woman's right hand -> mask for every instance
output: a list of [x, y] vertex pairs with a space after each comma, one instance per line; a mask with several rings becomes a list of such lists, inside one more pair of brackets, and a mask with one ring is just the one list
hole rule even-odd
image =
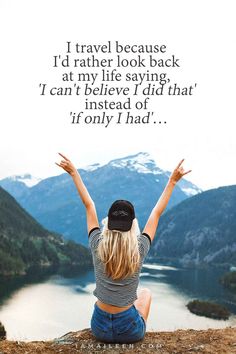
[[72, 176], [74, 176], [77, 172], [76, 168], [75, 167], [71, 161], [65, 156], [61, 153], [57, 153], [63, 158], [59, 164], [57, 163], [55, 164], [62, 168], [68, 173]]
[[185, 175], [191, 172], [193, 170], [184, 171], [184, 168], [180, 165], [183, 163], [184, 159], [182, 159], [172, 173], [169, 179], [170, 179], [171, 182], [175, 184]]

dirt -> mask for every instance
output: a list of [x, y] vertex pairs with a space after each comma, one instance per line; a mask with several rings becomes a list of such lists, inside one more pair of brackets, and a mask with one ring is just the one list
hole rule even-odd
[[49, 341], [36, 341], [32, 342], [10, 341], [6, 340], [0, 341], [0, 354], [62, 354], [87, 353], [91, 354], [102, 353], [149, 353], [172, 354], [193, 353], [232, 354], [236, 353], [236, 327], [229, 327], [224, 329], [194, 330], [179, 330], [172, 332], [147, 332], [143, 341], [132, 344], [110, 344], [98, 342], [93, 336], [90, 329], [86, 329], [76, 332], [70, 332], [59, 338]]

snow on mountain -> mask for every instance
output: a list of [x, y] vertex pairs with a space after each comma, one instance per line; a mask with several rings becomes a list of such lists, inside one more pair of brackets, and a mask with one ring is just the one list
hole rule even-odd
[[103, 166], [103, 165], [99, 163], [95, 163], [91, 165], [82, 166], [80, 169], [87, 171], [93, 171]]
[[[82, 168], [83, 170], [88, 171], [94, 171], [102, 167], [110, 166], [110, 167], [123, 169], [128, 169], [133, 172], [144, 174], [160, 175], [160, 177], [155, 179], [157, 183], [161, 180], [158, 179], [162, 177], [169, 177], [171, 173], [170, 171], [166, 171], [161, 169], [162, 168], [157, 167], [155, 160], [151, 157], [149, 153], [145, 152], [139, 152], [139, 153], [125, 157], [120, 158], [112, 160], [106, 164], [96, 163]], [[184, 179], [178, 183], [181, 190], [188, 196], [192, 196], [203, 191], [195, 185], [188, 181]]]
[[86, 171], [93, 171], [106, 165], [111, 166], [117, 168], [127, 168], [131, 170], [131, 171], [135, 171], [141, 173], [145, 173], [162, 174], [165, 172], [157, 167], [155, 162], [147, 152], [141, 152], [134, 155], [132, 155], [122, 158], [120, 158], [112, 160], [106, 164], [106, 163], [100, 164], [102, 163], [94, 163], [94, 164], [81, 167], [81, 169], [85, 170]]
[[[125, 157], [112, 160], [107, 164], [103, 165], [97, 164], [92, 165], [93, 169], [94, 170], [102, 166], [109, 167], [124, 169], [128, 169], [133, 172], [143, 174], [160, 175], [154, 180], [158, 183], [162, 183], [167, 178], [171, 175], [171, 171], [163, 170], [157, 166], [156, 161], [151, 157], [149, 153], [145, 152], [139, 152], [139, 153]], [[181, 179], [178, 183], [178, 187], [188, 196], [192, 196], [202, 192], [202, 190], [198, 187], [189, 181], [185, 179]]]
[[195, 189], [190, 187], [188, 188], [181, 188], [184, 193], [185, 191], [186, 195], [191, 196], [198, 194], [198, 193], [202, 191], [199, 189]]
[[9, 179], [13, 181], [16, 181], [24, 183], [27, 187], [32, 187], [39, 183], [42, 179], [35, 177], [27, 173], [28, 174], [18, 175], [10, 176]]
[[155, 162], [147, 152], [140, 152], [140, 153], [133, 155], [128, 156], [124, 158], [116, 159], [109, 162], [109, 165], [114, 167], [121, 168], [127, 168], [131, 170], [131, 171], [135, 171], [135, 170], [140, 173], [141, 173], [164, 174], [165, 172], [159, 168], [157, 167]]

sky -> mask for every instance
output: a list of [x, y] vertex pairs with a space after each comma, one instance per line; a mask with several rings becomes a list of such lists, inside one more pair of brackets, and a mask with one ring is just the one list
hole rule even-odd
[[[186, 1], [131, 0], [112, 3], [107, 0], [98, 1], [26, 0], [0, 0], [0, 29], [2, 34], [0, 64], [1, 83], [0, 87], [1, 101], [0, 110], [1, 128], [0, 151], [0, 179], [11, 175], [27, 173], [43, 178], [62, 173], [54, 161], [59, 161], [57, 153], [61, 152], [68, 156], [78, 168], [98, 162], [105, 163], [113, 159], [141, 152], [149, 152], [160, 168], [171, 170], [185, 157], [184, 168], [193, 170], [186, 178], [203, 189], [208, 189], [236, 183], [235, 94], [235, 34], [234, 1]], [[152, 111], [156, 120], [166, 121], [166, 124], [153, 124], [153, 117], [149, 124], [110, 124], [106, 129], [103, 125], [71, 124], [70, 112], [84, 111], [84, 97], [77, 96], [40, 95], [39, 83], [47, 83], [48, 87], [62, 87], [62, 75], [69, 68], [53, 67], [53, 56], [65, 55], [67, 41], [73, 44], [106, 44], [110, 41], [114, 44], [116, 40], [123, 45], [166, 45], [167, 49], [166, 57], [174, 56], [179, 59], [180, 68], [160, 68], [157, 72], [166, 72], [172, 83], [176, 82], [183, 87], [197, 84], [190, 96], [149, 96], [148, 110]], [[150, 68], [131, 68], [129, 72], [144, 72]], [[120, 57], [131, 59], [133, 57], [124, 53]], [[127, 72], [128, 68], [120, 68], [122, 75]], [[100, 70], [86, 68], [87, 72], [96, 72]], [[106, 56], [115, 60], [116, 53]], [[82, 58], [79, 54], [73, 53], [73, 58]], [[106, 115], [115, 113], [107, 110]], [[141, 114], [132, 109], [133, 114]]]

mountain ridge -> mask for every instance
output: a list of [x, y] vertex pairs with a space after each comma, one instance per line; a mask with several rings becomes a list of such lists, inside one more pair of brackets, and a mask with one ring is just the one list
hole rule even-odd
[[[141, 227], [143, 227], [152, 209], [162, 192], [168, 180], [170, 172], [162, 170], [157, 166], [155, 162], [148, 153], [140, 153], [122, 158], [112, 160], [108, 163], [103, 165], [91, 165], [97, 168], [79, 169], [82, 178], [96, 204], [99, 220], [105, 217], [110, 206], [115, 199], [125, 199], [129, 200], [134, 204], [138, 218]], [[1, 180], [0, 185], [13, 195], [21, 205], [43, 225], [47, 228], [83, 244], [87, 245], [85, 211], [71, 178], [66, 172], [60, 175], [51, 177], [44, 179], [34, 186], [30, 188], [24, 187], [7, 179]], [[184, 192], [181, 188], [191, 190], [190, 194], [201, 193], [200, 189], [187, 180], [181, 180], [175, 189], [168, 205], [169, 208], [189, 197], [189, 193]]]

